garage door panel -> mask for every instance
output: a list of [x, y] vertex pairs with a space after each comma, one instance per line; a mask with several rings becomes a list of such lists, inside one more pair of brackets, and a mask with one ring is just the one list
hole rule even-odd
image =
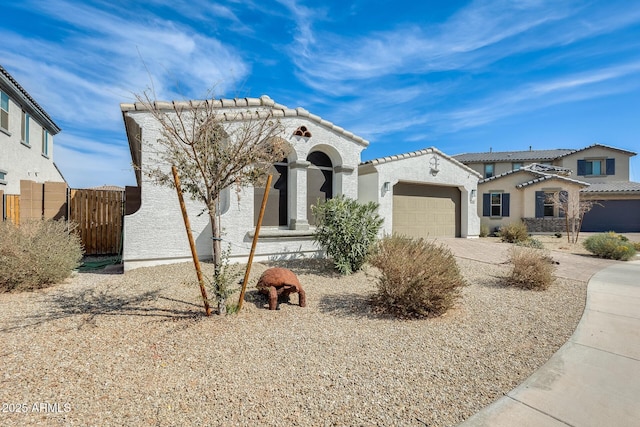
[[393, 232], [413, 237], [455, 237], [460, 235], [460, 192], [457, 188], [426, 185], [400, 183], [394, 186], [393, 207]]
[[601, 201], [598, 205], [594, 205], [591, 211], [587, 212], [584, 216], [581, 230], [588, 232], [604, 232], [608, 231], [625, 232], [640, 232], [640, 200], [631, 200], [609, 200]]

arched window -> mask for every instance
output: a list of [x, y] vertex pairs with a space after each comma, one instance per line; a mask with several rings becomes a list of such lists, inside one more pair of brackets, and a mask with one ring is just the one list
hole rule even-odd
[[311, 206], [322, 202], [333, 197], [333, 166], [331, 160], [328, 155], [319, 151], [314, 151], [309, 154], [307, 159], [311, 164], [307, 171], [307, 218], [310, 225], [315, 225], [315, 220], [312, 213]]
[[[274, 164], [269, 172], [273, 177], [266, 208], [262, 223], [263, 226], [288, 226], [288, 205], [287, 201], [288, 187], [288, 162], [286, 158], [281, 161]], [[258, 224], [257, 223], [265, 190], [264, 183], [263, 186], [254, 188], [254, 224]]]

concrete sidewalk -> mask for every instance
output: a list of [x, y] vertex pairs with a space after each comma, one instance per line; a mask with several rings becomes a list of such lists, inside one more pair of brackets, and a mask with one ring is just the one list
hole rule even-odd
[[486, 426], [499, 427], [537, 427], [556, 426], [593, 427], [610, 426], [623, 427], [640, 426], [640, 261], [615, 263], [594, 274], [589, 281], [585, 311], [575, 332], [568, 342], [553, 355], [550, 360], [519, 386], [460, 425], [464, 427]]

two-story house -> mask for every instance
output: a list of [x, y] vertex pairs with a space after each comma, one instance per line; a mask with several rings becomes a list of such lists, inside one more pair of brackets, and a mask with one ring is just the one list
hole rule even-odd
[[39, 183], [50, 182], [66, 182], [54, 162], [53, 155], [53, 137], [61, 130], [47, 113], [9, 73], [6, 69], [0, 66], [0, 193], [9, 194], [20, 194], [22, 179]]
[[524, 220], [530, 231], [541, 232], [563, 231], [565, 227], [563, 212], [554, 201], [554, 196], [562, 193], [566, 197], [598, 202], [585, 214], [582, 226], [582, 231], [606, 231], [629, 232], [640, 231], [640, 183], [629, 181], [629, 159], [637, 153], [600, 144], [595, 144], [579, 149], [565, 149], [470, 153], [452, 156], [457, 160], [483, 175], [478, 185], [478, 214], [481, 218], [481, 223], [491, 230], [515, 221]]

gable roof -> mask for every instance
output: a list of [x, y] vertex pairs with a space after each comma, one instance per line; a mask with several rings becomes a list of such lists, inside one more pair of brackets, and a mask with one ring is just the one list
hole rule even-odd
[[482, 184], [493, 181], [515, 174], [522, 174], [527, 173], [533, 176], [533, 178], [518, 184], [515, 187], [519, 189], [541, 182], [555, 179], [570, 183], [588, 187], [590, 184], [586, 182], [577, 180], [553, 173], [545, 172], [541, 172], [538, 166], [542, 166], [534, 163], [517, 170], [513, 170], [491, 177], [480, 180], [478, 184]]
[[465, 153], [451, 156], [459, 161], [465, 163], [503, 162], [534, 161], [550, 161], [596, 147], [617, 151], [630, 156], [635, 156], [637, 153], [597, 143], [578, 149], [561, 149], [539, 150], [517, 151], [492, 152], [470, 153]]
[[424, 149], [423, 149], [401, 154], [388, 156], [370, 160], [360, 163], [360, 166], [369, 165], [374, 166], [394, 161], [435, 153], [451, 161], [455, 164], [467, 171], [481, 177], [482, 175], [454, 158], [446, 154], [434, 147], [429, 147]]
[[[181, 108], [193, 108], [195, 103], [202, 102], [213, 103], [214, 108], [222, 110], [228, 109], [230, 113], [221, 113], [225, 119], [229, 121], [242, 119], [247, 112], [246, 108], [251, 108], [250, 114], [252, 114], [256, 117], [264, 117], [259, 110], [270, 110], [271, 114], [276, 118], [285, 117], [303, 117], [335, 132], [341, 134], [359, 144], [365, 146], [370, 145], [368, 141], [320, 117], [311, 113], [300, 107], [292, 109], [277, 103], [267, 95], [263, 95], [259, 98], [216, 99], [201, 101], [154, 101], [154, 107], [162, 109], [173, 109], [174, 106]], [[149, 111], [148, 105], [140, 102], [135, 103], [121, 103], [120, 107], [123, 114], [129, 111]], [[236, 111], [240, 108], [246, 109], [240, 112]], [[257, 108], [254, 112], [252, 107]]]
[[17, 81], [11, 75], [6, 69], [0, 65], [0, 88], [8, 93], [8, 95], [32, 116], [53, 135], [57, 134], [61, 131], [60, 127], [56, 124], [46, 112]]

